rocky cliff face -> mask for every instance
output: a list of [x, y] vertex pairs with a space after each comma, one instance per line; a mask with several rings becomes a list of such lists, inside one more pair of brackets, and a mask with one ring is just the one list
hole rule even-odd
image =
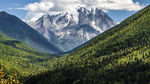
[[75, 16], [72, 15], [67, 13], [64, 14], [62, 13], [55, 15], [45, 15], [40, 18], [36, 21], [28, 24], [32, 25], [30, 26], [32, 27], [42, 35], [48, 39], [49, 41], [49, 42], [66, 51], [68, 51], [88, 41], [94, 37], [116, 25], [116, 22], [115, 22], [106, 14], [101, 10], [97, 8], [96, 9], [90, 8], [92, 9], [88, 10], [86, 8], [80, 7], [82, 8], [78, 9], [78, 20], [79, 21], [75, 20]]

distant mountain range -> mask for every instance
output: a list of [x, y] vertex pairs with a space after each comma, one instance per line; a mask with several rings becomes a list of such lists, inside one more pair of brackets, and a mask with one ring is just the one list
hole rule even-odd
[[42, 52], [47, 53], [55, 54], [62, 53], [62, 50], [58, 48], [54, 45], [49, 42], [48, 41], [48, 40], [32, 28], [24, 22], [20, 20], [20, 19], [15, 16], [9, 14], [5, 12], [0, 12], [0, 32], [5, 34], [10, 37], [21, 41], [29, 45], [33, 48], [37, 50]]
[[29, 23], [29, 25], [37, 31], [43, 36], [48, 39], [48, 41], [52, 44], [56, 46], [64, 51], [68, 51], [71, 50], [88, 41], [94, 37], [107, 30], [111, 28], [116, 25], [116, 22], [114, 21], [106, 14], [100, 9], [96, 8], [96, 9], [91, 8], [91, 10], [89, 10], [85, 8], [81, 7], [82, 8], [78, 9], [78, 17], [76, 17], [73, 15], [66, 13], [62, 13], [54, 15], [50, 15], [48, 14], [43, 16], [36, 21], [34, 22]]

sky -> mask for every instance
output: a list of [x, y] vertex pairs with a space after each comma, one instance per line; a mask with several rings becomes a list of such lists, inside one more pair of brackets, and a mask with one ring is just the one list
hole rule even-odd
[[45, 14], [54, 14], [62, 12], [67, 12], [71, 14], [77, 14], [77, 11], [76, 11], [79, 7], [94, 8], [100, 8], [108, 14], [114, 21], [119, 22], [123, 21], [123, 20], [140, 10], [148, 5], [150, 5], [150, 0], [0, 0], [0, 11], [5, 11], [9, 13], [10, 14], [14, 15], [27, 22], [34, 21], [38, 19], [40, 17]]

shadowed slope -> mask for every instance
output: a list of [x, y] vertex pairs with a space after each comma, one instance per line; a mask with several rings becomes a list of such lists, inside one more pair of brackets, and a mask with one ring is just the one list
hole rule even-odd
[[6, 12], [0, 12], [0, 31], [10, 37], [24, 42], [25, 43], [26, 43], [32, 47], [33, 48], [39, 51], [47, 53], [56, 54], [63, 52], [58, 48], [48, 42], [47, 39], [42, 36], [37, 32], [25, 23], [15, 16], [7, 14]]

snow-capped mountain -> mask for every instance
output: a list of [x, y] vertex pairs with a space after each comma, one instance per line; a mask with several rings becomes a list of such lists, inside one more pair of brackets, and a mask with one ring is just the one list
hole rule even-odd
[[[78, 17], [73, 16], [73, 15], [66, 13], [62, 13], [55, 15], [48, 15], [48, 14], [43, 16], [36, 21], [28, 24], [32, 27], [42, 35], [48, 39], [49, 41], [49, 42], [66, 51], [68, 51], [88, 41], [94, 37], [107, 30], [116, 25], [116, 22], [115, 22], [106, 14], [101, 10], [97, 8], [96, 9], [90, 8], [92, 9], [88, 10], [86, 8], [80, 7], [82, 8], [78, 9]], [[76, 18], [78, 19], [75, 19]]]

